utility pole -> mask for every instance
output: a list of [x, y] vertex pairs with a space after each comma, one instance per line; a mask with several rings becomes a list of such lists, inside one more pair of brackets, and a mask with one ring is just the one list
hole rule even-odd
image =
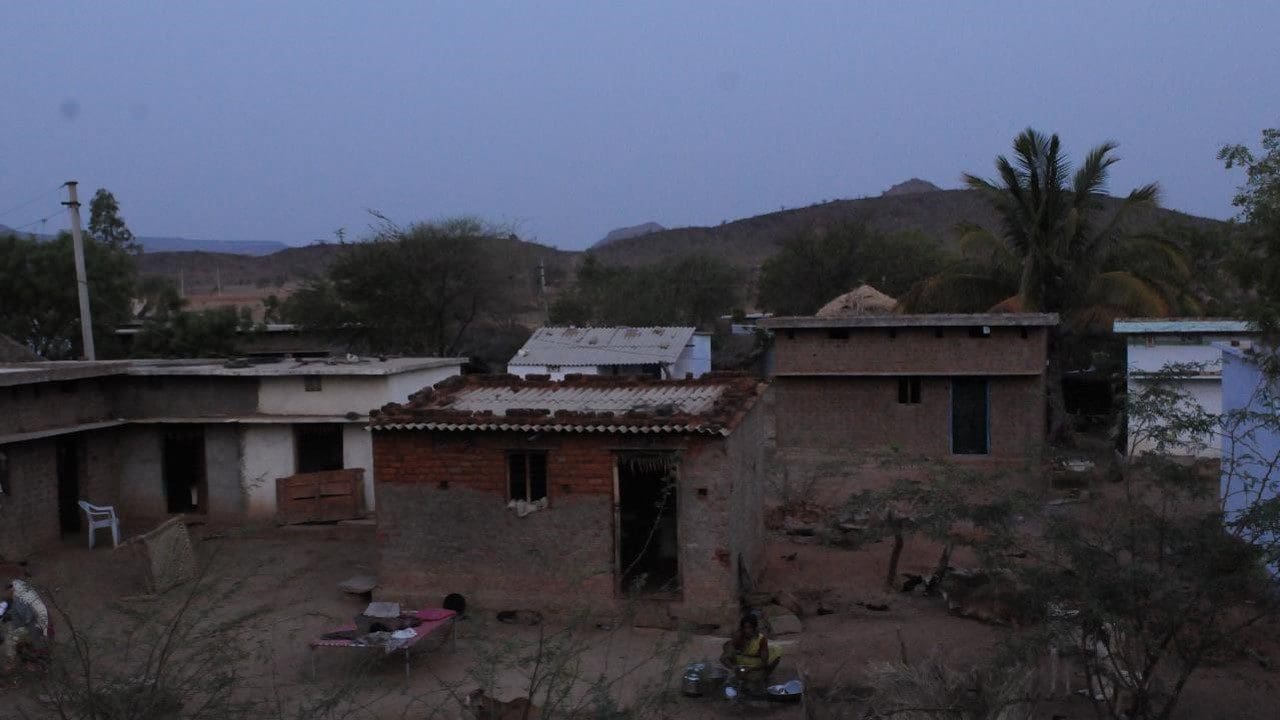
[[77, 194], [77, 181], [72, 180], [65, 183], [69, 193], [69, 200], [63, 203], [69, 208], [79, 302], [80, 318], [84, 359], [92, 361], [97, 359], [92, 331], [90, 307], [80, 215], [79, 211], [80, 205]]
[[538, 270], [538, 276], [539, 298], [544, 314], [548, 313], [546, 294], [546, 288], [545, 265], [542, 259], [539, 259]]

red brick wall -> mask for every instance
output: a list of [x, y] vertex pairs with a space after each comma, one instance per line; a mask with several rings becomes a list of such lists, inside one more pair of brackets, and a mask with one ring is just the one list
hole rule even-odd
[[1026, 327], [1027, 337], [1022, 337], [1023, 327], [991, 327], [991, 336], [984, 338], [970, 337], [968, 327], [929, 328], [894, 328], [892, 337], [890, 328], [850, 328], [848, 339], [831, 339], [827, 329], [778, 330], [774, 337], [774, 375], [806, 374], [891, 375], [909, 374], [924, 375], [988, 375], [1041, 374], [1046, 366], [1047, 334], [1044, 327]]
[[[735, 466], [725, 441], [716, 437], [541, 434], [531, 439], [524, 433], [376, 431], [372, 437], [377, 488], [380, 596], [403, 602], [439, 602], [448, 592], [461, 592], [481, 607], [619, 612], [624, 602], [615, 594], [613, 484], [616, 453], [628, 450], [670, 449], [681, 451], [677, 501], [683, 596], [668, 607], [676, 617], [723, 622], [736, 603], [736, 576], [731, 560], [740, 549], [732, 546], [729, 511], [735, 491]], [[547, 450], [549, 508], [520, 519], [507, 508], [507, 450], [538, 449]], [[759, 474], [736, 480], [739, 489], [760, 483]], [[755, 545], [737, 539], [749, 555], [759, 554]], [[736, 538], [749, 534], [735, 529]]]

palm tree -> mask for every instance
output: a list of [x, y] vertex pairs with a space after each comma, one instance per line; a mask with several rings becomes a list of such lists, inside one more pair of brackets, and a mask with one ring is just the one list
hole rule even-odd
[[991, 205], [1000, 220], [998, 232], [972, 224], [961, 224], [960, 259], [942, 272], [919, 283], [903, 298], [902, 307], [912, 312], [1058, 312], [1063, 320], [1056, 333], [1050, 368], [1051, 431], [1056, 436], [1062, 427], [1061, 376], [1067, 336], [1109, 331], [1111, 320], [1120, 315], [1167, 316], [1180, 311], [1195, 312], [1199, 309], [1187, 290], [1191, 273], [1187, 259], [1177, 244], [1152, 234], [1134, 235], [1125, 233], [1125, 220], [1134, 210], [1156, 206], [1159, 190], [1155, 183], [1132, 190], [1108, 218], [1106, 186], [1117, 144], [1108, 142], [1093, 148], [1073, 175], [1057, 135], [1047, 136], [1029, 128], [1015, 138], [1013, 161], [1001, 155], [996, 159], [997, 181], [966, 174], [965, 182]]

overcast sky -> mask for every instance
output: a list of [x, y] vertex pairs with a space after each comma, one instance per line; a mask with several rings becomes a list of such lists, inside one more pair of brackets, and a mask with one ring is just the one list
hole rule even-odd
[[1073, 159], [1106, 138], [1122, 144], [1112, 190], [1159, 180], [1167, 207], [1225, 219], [1238, 178], [1222, 170], [1214, 154], [1222, 142], [1256, 142], [1261, 128], [1280, 125], [1280, 2], [1086, 2], [786, 2], [319, 2], [14, 2], [0, 8], [0, 224], [19, 227], [57, 210], [59, 183], [78, 178], [86, 195], [102, 185], [114, 191], [135, 234], [305, 243], [341, 228], [360, 236], [372, 207], [401, 222], [465, 214], [516, 225], [521, 235], [566, 248], [584, 248], [615, 227], [653, 221], [669, 226], [710, 224], [827, 199], [873, 195], [912, 176], [955, 188], [963, 171], [986, 173], [1017, 132], [1028, 125], [1060, 134]]

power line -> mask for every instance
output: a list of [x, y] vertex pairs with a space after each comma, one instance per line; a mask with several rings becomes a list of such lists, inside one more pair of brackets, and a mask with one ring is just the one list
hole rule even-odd
[[44, 199], [49, 196], [60, 191], [63, 185], [59, 185], [51, 190], [46, 191], [34, 197], [4, 210], [0, 212], [0, 217], [6, 216], [19, 209], [21, 209]]
[[63, 212], [65, 212], [63, 208], [59, 207], [44, 217], [41, 217], [27, 223], [13, 227], [11, 230], [18, 231], [38, 224], [42, 224], [47, 222]]

